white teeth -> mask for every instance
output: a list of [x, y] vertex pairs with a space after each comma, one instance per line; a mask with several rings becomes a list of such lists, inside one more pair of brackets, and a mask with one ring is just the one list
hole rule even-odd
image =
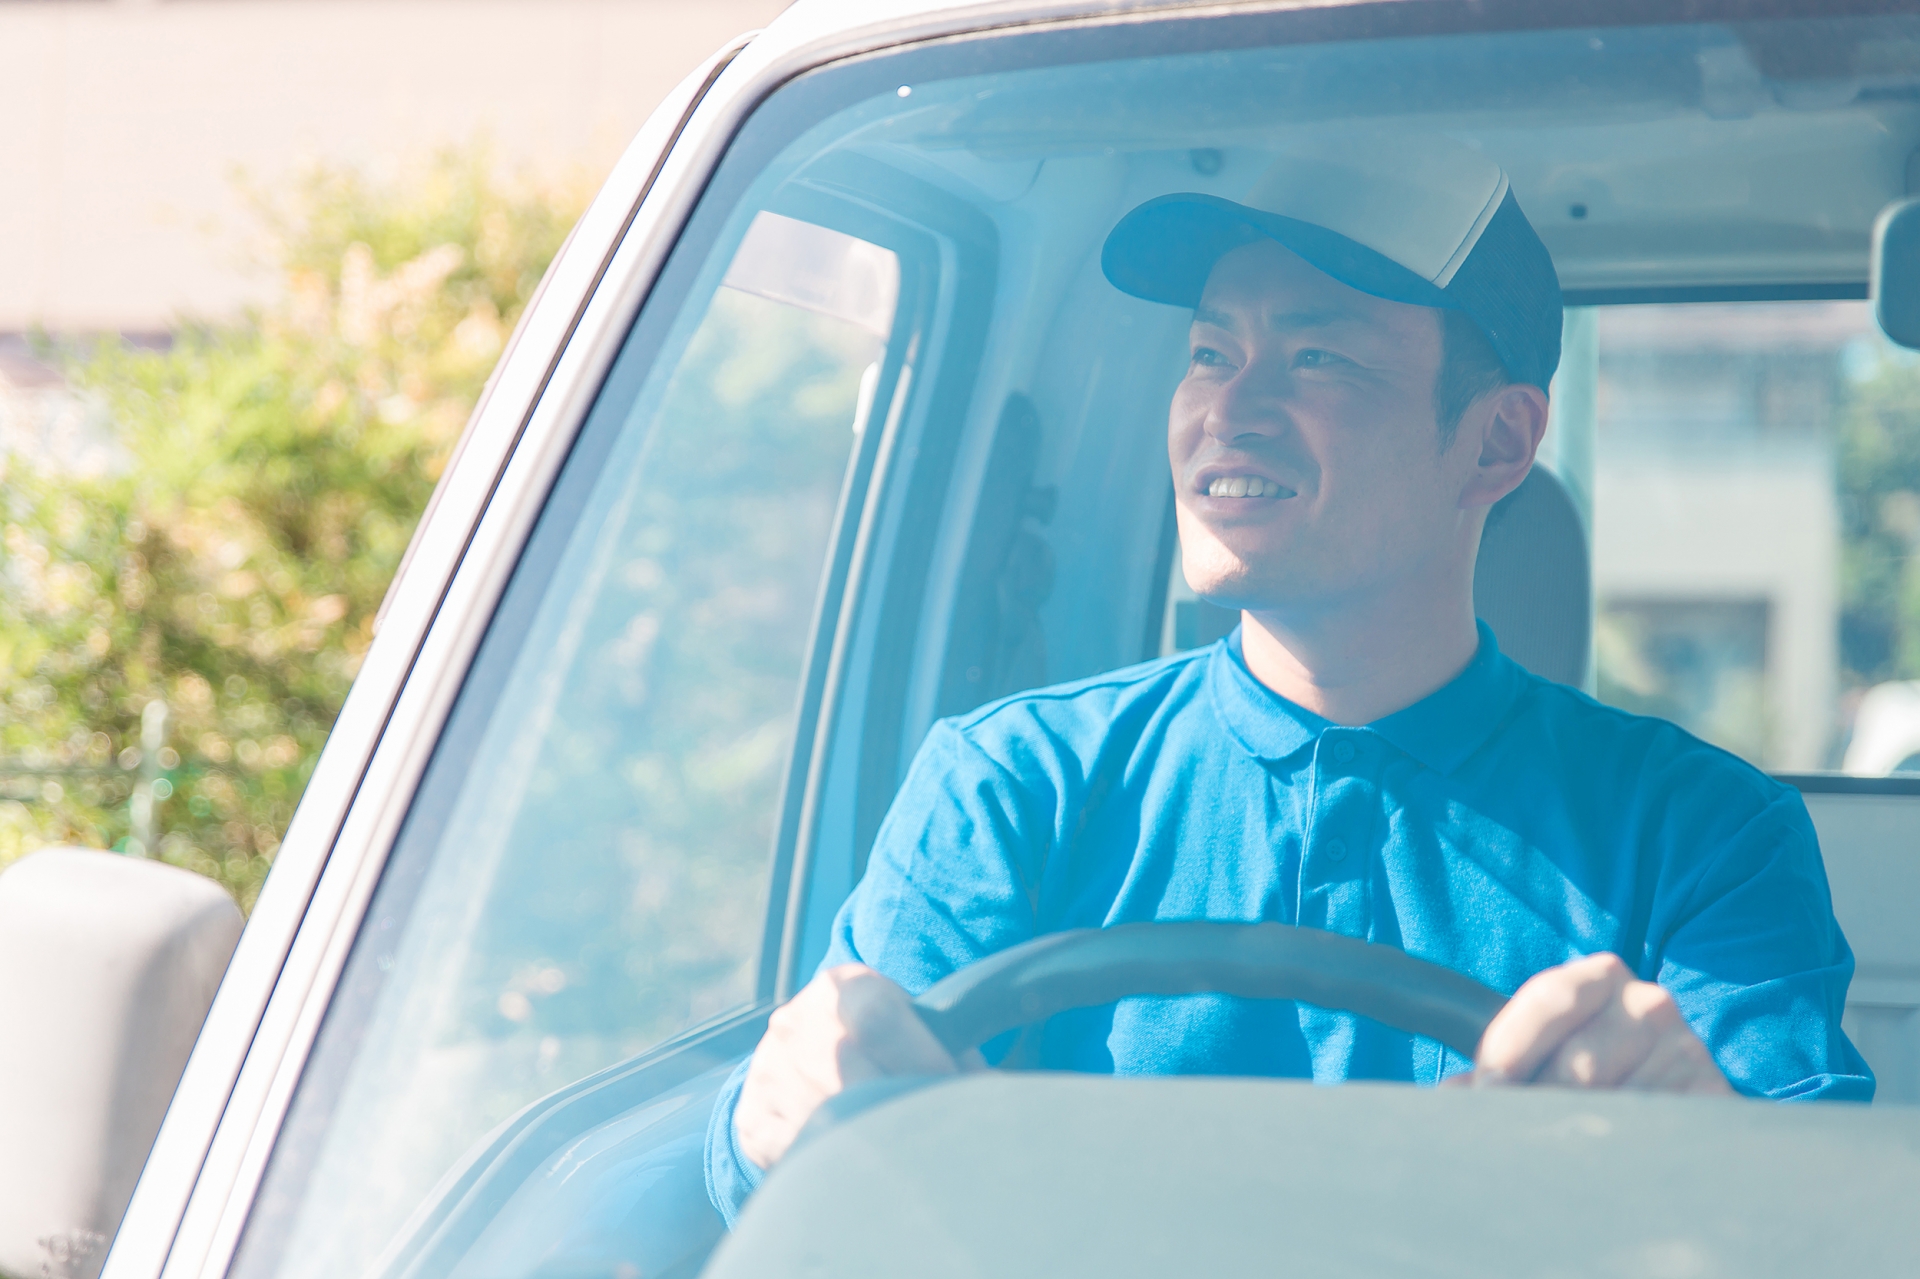
[[1232, 476], [1215, 478], [1209, 485], [1208, 495], [1214, 497], [1250, 497], [1277, 496], [1288, 491], [1278, 484], [1258, 477]]

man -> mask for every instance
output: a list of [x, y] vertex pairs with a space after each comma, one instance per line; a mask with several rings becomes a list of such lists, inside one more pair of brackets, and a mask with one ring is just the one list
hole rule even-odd
[[1076, 1070], [1554, 1084], [1773, 1097], [1871, 1098], [1873, 1078], [1838, 1026], [1853, 958], [1834, 920], [1815, 836], [1798, 794], [1665, 722], [1628, 715], [1522, 671], [1473, 617], [1472, 571], [1487, 512], [1526, 477], [1547, 424], [1546, 388], [1559, 358], [1560, 292], [1552, 263], [1495, 165], [1431, 142], [1283, 159], [1240, 204], [1193, 194], [1151, 200], [1118, 223], [1101, 256], [1108, 279], [1128, 294], [1193, 308], [1189, 367], [1170, 405], [1169, 443], [1185, 575], [1201, 597], [1243, 611], [1237, 634], [1209, 649], [1000, 702], [933, 728], [876, 841], [865, 878], [841, 911], [822, 972], [784, 1008], [721, 1099], [708, 1135], [709, 1190], [729, 1220], [822, 1100], [861, 1079], [962, 1070], [917, 1020], [908, 997], [961, 966], [1041, 933], [1153, 919], [1275, 920], [1393, 944], [1515, 995], [1486, 1031], [1476, 1061], [1356, 1016], [1297, 1004], [1206, 996], [1137, 999], [1057, 1016], [1038, 1033], [1038, 1064]]

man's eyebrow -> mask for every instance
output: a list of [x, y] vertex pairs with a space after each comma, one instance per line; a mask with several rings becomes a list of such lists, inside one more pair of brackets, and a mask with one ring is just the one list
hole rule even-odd
[[1330, 307], [1321, 309], [1284, 312], [1269, 317], [1268, 327], [1279, 330], [1306, 329], [1319, 329], [1345, 324], [1368, 324], [1368, 317], [1357, 311], [1343, 307]]

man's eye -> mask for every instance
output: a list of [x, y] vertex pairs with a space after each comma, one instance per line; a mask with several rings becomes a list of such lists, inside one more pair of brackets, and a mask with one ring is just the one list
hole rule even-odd
[[1326, 368], [1353, 364], [1351, 360], [1330, 351], [1314, 348], [1300, 350], [1295, 356], [1293, 362], [1294, 367], [1307, 369]]
[[1228, 362], [1225, 356], [1215, 349], [1208, 347], [1197, 347], [1192, 354], [1192, 363], [1196, 365], [1214, 367], [1225, 366]]

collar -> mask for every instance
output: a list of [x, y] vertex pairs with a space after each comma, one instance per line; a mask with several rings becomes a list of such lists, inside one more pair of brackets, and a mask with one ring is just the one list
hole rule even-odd
[[[1521, 667], [1500, 652], [1492, 631], [1480, 620], [1476, 654], [1458, 676], [1434, 693], [1359, 730], [1377, 735], [1397, 749], [1436, 772], [1451, 773], [1491, 737], [1519, 697], [1527, 677]], [[1207, 684], [1215, 710], [1230, 733], [1249, 754], [1276, 763], [1313, 744], [1333, 723], [1285, 699], [1256, 680], [1245, 665], [1239, 627], [1216, 645], [1209, 661]]]

